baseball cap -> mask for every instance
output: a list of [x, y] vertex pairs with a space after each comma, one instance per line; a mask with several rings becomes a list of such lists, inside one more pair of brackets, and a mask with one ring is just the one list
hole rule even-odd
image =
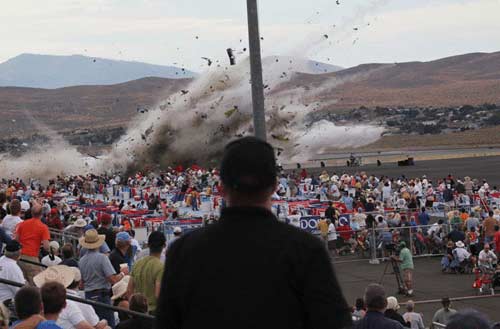
[[22, 250], [22, 246], [18, 241], [14, 240], [12, 240], [6, 244], [6, 246], [5, 250], [9, 252], [15, 252], [20, 250], [21, 248]]
[[254, 137], [244, 137], [228, 144], [225, 148], [220, 169], [220, 176], [222, 181], [225, 186], [236, 191], [249, 192], [259, 191], [271, 187], [276, 183], [277, 169], [274, 150], [270, 144]]
[[31, 207], [29, 202], [27, 201], [22, 201], [21, 204], [21, 211], [25, 212], [29, 210]]
[[131, 235], [130, 237], [129, 233], [125, 232], [119, 232], [116, 236], [116, 240], [119, 241], [130, 241], [131, 239]]
[[182, 233], [182, 228], [180, 227], [174, 227], [174, 228], [173, 232], [176, 233]]

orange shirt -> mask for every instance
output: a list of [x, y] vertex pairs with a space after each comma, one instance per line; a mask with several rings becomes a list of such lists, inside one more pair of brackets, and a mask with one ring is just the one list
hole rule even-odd
[[18, 225], [17, 229], [17, 233], [19, 242], [22, 246], [21, 254], [24, 255], [34, 257], [38, 257], [42, 241], [50, 241], [50, 234], [47, 226], [38, 219], [32, 219], [26, 220]]

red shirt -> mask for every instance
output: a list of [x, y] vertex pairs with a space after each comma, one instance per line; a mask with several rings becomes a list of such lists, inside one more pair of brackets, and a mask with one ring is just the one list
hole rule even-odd
[[495, 246], [496, 246], [495, 249], [497, 253], [500, 253], [500, 231], [497, 231], [494, 236]]
[[21, 254], [32, 257], [38, 257], [42, 241], [50, 241], [50, 235], [48, 227], [43, 223], [42, 223], [40, 219], [32, 218], [33, 219], [26, 220], [19, 224], [17, 228], [17, 233], [19, 242], [22, 246]]
[[348, 225], [342, 225], [344, 226], [339, 226], [337, 229], [337, 231], [342, 239], [346, 241], [351, 239], [352, 237], [352, 230], [350, 226]]

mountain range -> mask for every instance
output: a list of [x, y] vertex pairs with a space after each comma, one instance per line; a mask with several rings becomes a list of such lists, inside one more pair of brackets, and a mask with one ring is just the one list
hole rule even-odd
[[[417, 62], [382, 64], [367, 64], [345, 69], [311, 61], [304, 61], [291, 80], [278, 86], [272, 92], [299, 86], [317, 90], [313, 99], [304, 100], [321, 104], [313, 110], [342, 111], [361, 107], [374, 108], [378, 106], [385, 107], [411, 106], [434, 107], [472, 105], [491, 103], [500, 104], [500, 52], [492, 53], [475, 53], [450, 57], [428, 62]], [[8, 136], [22, 135], [35, 132], [46, 126], [57, 131], [69, 131], [77, 129], [95, 129], [125, 127], [133, 120], [140, 120], [137, 107], [152, 107], [160, 100], [187, 87], [192, 78], [175, 78], [147, 77], [117, 84], [107, 85], [112, 78], [97, 74], [92, 66], [96, 64], [113, 71], [117, 67], [114, 62], [96, 59], [96, 63], [88, 57], [76, 56], [94, 75], [82, 71], [82, 76], [73, 77], [62, 69], [44, 67], [39, 69], [47, 74], [41, 81], [49, 78], [50, 71], [55, 76], [66, 77], [66, 83], [76, 83], [80, 86], [51, 89], [12, 87], [0, 87], [0, 129]], [[265, 64], [292, 60], [287, 57], [268, 57], [263, 60]], [[83, 86], [84, 79], [88, 82], [98, 78], [103, 79], [101, 85]], [[5, 65], [0, 71], [0, 84], [5, 84]], [[11, 76], [24, 76], [29, 73], [29, 68], [22, 68], [23, 74], [11, 72]], [[62, 84], [63, 78], [51, 82], [53, 87]], [[22, 57], [35, 58], [30, 55], [22, 55], [16, 62], [22, 62]], [[122, 74], [121, 79], [129, 79], [131, 75]], [[193, 72], [185, 71], [186, 75], [196, 76]], [[320, 74], [326, 69], [329, 73]]]
[[182, 68], [170, 66], [163, 66], [137, 62], [113, 60], [79, 55], [63, 56], [28, 54], [22, 54], [0, 64], [0, 86], [10, 86], [51, 89], [84, 85], [112, 85], [148, 77], [154, 77], [174, 79], [195, 77], [197, 74]]

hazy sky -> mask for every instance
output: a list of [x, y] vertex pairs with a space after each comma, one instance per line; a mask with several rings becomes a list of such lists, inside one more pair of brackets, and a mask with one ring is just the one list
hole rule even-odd
[[[21, 53], [61, 54], [82, 54], [90, 56], [139, 61], [168, 65], [175, 63], [200, 72], [206, 65], [201, 56], [227, 60], [225, 49], [231, 47], [239, 51], [247, 46], [246, 1], [240, 0], [3, 0], [0, 9], [0, 63]], [[290, 55], [305, 56], [346, 67], [369, 62], [399, 62], [417, 60], [429, 60], [462, 53], [500, 51], [500, 0], [340, 0], [340, 6], [333, 0], [260, 0], [259, 5], [263, 43], [263, 55]]]

